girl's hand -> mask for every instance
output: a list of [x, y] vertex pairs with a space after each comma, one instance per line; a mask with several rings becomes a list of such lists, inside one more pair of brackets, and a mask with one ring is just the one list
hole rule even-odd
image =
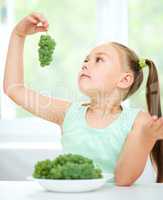
[[35, 12], [25, 17], [15, 26], [14, 31], [17, 35], [21, 37], [25, 37], [25, 36], [39, 32], [43, 32], [48, 30], [48, 26], [49, 26], [48, 22], [41, 13], [39, 13]]
[[150, 118], [144, 123], [143, 124], [141, 128], [142, 133], [149, 138], [154, 139], [156, 141], [162, 139], [163, 139], [163, 117], [158, 118], [156, 115], [152, 115], [154, 116], [150, 116]]

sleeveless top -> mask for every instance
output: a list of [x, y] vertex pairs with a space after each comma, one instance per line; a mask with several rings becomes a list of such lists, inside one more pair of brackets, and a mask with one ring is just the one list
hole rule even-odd
[[[96, 167], [99, 167], [103, 172], [112, 173], [114, 176], [114, 171], [116, 164], [118, 158], [122, 149], [127, 136], [131, 130], [132, 126], [137, 115], [141, 109], [136, 107], [121, 105], [123, 109], [119, 114], [117, 118], [113, 121], [106, 127], [102, 128], [94, 128], [89, 126], [86, 117], [86, 111], [88, 106], [81, 106], [82, 102], [73, 101], [70, 106], [66, 112], [64, 120], [62, 127], [63, 135], [62, 133], [61, 141], [63, 149], [63, 153], [68, 153], [79, 154], [87, 157], [93, 160]], [[114, 177], [111, 182], [114, 183]]]

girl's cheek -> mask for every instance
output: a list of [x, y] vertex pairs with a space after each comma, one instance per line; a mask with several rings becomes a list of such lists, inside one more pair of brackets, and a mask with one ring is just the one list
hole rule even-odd
[[103, 85], [103, 83], [105, 79], [103, 75], [104, 74], [97, 73], [95, 75], [94, 73], [91, 77], [92, 82], [97, 86]]

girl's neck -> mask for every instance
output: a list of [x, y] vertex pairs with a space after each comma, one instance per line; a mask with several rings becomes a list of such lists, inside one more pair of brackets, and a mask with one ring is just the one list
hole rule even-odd
[[99, 115], [99, 116], [104, 114], [105, 112], [105, 116], [107, 112], [107, 115], [113, 115], [118, 113], [122, 111], [123, 109], [120, 103], [115, 104], [105, 103], [100, 103], [93, 101], [91, 101], [90, 104], [89, 108], [91, 113], [98, 115]]
[[115, 115], [123, 110], [122, 105], [121, 107], [122, 97], [123, 97], [121, 91], [117, 90], [119, 89], [115, 89], [109, 94], [104, 94], [100, 96], [100, 94], [99, 94], [96, 96], [91, 96], [91, 99], [89, 108], [91, 113], [96, 115], [97, 116], [104, 116], [105, 113], [105, 117], [107, 117], [111, 115]]

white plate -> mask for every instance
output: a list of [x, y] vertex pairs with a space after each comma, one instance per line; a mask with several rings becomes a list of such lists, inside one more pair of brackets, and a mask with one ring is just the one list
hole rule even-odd
[[37, 182], [44, 188], [49, 191], [62, 192], [82, 192], [95, 190], [101, 187], [107, 182], [113, 178], [113, 174], [109, 173], [101, 173], [103, 174], [103, 178], [93, 179], [71, 179], [67, 180], [69, 179], [62, 180], [64, 179], [57, 180], [53, 179], [39, 179], [31, 177], [27, 177], [28, 180], [36, 181]]

